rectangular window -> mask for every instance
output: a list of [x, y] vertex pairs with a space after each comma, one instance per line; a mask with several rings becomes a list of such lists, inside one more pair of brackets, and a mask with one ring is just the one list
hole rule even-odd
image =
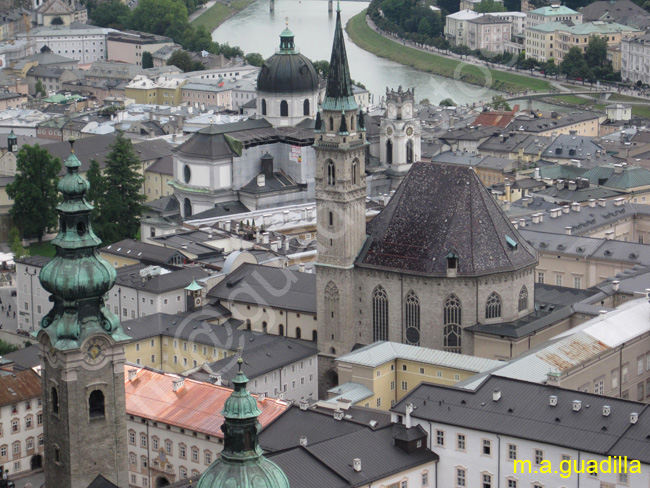
[[642, 401], [644, 397], [644, 382], [642, 381], [637, 384], [637, 401]]
[[381, 398], [377, 398], [376, 403], [377, 408], [380, 408], [381, 406]]
[[482, 488], [491, 488], [492, 486], [492, 476], [489, 474], [483, 474], [482, 476], [483, 482], [482, 486], [484, 487]]
[[594, 382], [594, 393], [601, 395], [605, 394], [604, 393], [604, 379], [599, 379]]
[[402, 381], [401, 384], [401, 388], [403, 391], [407, 391], [408, 389], [408, 383], [406, 381]]
[[517, 481], [515, 480], [509, 479], [508, 482], [508, 488], [517, 488]]
[[544, 284], [545, 275], [544, 272], [539, 272], [538, 270], [538, 283], [543, 284]]
[[514, 461], [516, 458], [517, 460], [517, 446], [513, 444], [508, 444], [508, 459], [511, 459], [509, 460]]
[[535, 463], [536, 465], [540, 465], [544, 459], [543, 455], [543, 451], [538, 449], [535, 449], [534, 453], [535, 457]]
[[482, 454], [485, 455], [491, 455], [491, 441], [486, 439], [484, 439], [482, 445]]
[[466, 448], [466, 439], [465, 435], [461, 434], [457, 434], [457, 449], [460, 450], [464, 451]]
[[428, 472], [424, 472], [423, 474], [422, 472], [422, 486], [424, 487], [428, 487], [429, 485], [429, 483]]
[[579, 289], [581, 289], [581, 277], [575, 276], [574, 279], [574, 288]]
[[439, 446], [444, 446], [445, 444], [445, 435], [444, 431], [440, 430], [437, 430], [436, 433], [436, 444]]
[[461, 468], [457, 468], [456, 473], [456, 486], [459, 487], [465, 487], [466, 485], [466, 470]]
[[394, 391], [395, 389], [395, 381], [391, 381], [390, 385], [391, 389], [391, 391]]
[[555, 275], [555, 285], [558, 286], [562, 286], [563, 284], [563, 276], [561, 275]]
[[622, 368], [622, 383], [626, 383], [628, 380], [628, 364], [624, 364]]
[[618, 369], [614, 369], [616, 370], [612, 370], [611, 374], [612, 384], [612, 389], [614, 389], [618, 387]]
[[639, 357], [637, 360], [637, 373], [638, 375], [642, 375], [645, 369], [644, 366], [644, 359], [643, 357]]

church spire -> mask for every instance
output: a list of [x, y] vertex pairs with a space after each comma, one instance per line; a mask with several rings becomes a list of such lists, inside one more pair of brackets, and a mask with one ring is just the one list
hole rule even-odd
[[335, 32], [330, 63], [329, 73], [327, 82], [325, 98], [323, 105], [323, 110], [352, 110], [357, 108], [357, 104], [354, 98], [348, 63], [341, 20], [340, 4], [337, 4], [337, 14]]

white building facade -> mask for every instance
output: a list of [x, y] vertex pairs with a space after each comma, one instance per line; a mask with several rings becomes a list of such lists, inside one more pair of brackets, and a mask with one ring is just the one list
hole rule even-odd
[[107, 59], [107, 35], [114, 29], [95, 27], [89, 25], [85, 28], [79, 29], [71, 29], [68, 27], [57, 28], [47, 27], [33, 30], [30, 34], [19, 34], [18, 39], [30, 37], [38, 53], [43, 46], [48, 46], [54, 53], [77, 60], [81, 63], [91, 63]]

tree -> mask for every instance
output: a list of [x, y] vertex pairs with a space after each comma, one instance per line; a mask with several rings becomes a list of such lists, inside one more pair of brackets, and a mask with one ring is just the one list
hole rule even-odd
[[127, 5], [119, 0], [107, 0], [109, 1], [103, 2], [94, 9], [90, 15], [91, 20], [94, 25], [101, 27], [107, 27], [119, 29], [123, 29], [127, 27], [131, 18], [131, 10]]
[[142, 68], [145, 69], [152, 68], [153, 66], [153, 60], [152, 55], [149, 51], [144, 51], [142, 55]]
[[194, 29], [190, 27], [185, 32], [185, 36], [183, 47], [189, 50], [196, 52], [206, 51], [212, 53], [218, 53], [218, 47], [212, 40], [210, 32], [202, 24], [200, 26]]
[[322, 73], [321, 77], [326, 78], [328, 77], [329, 69], [329, 62], [325, 60], [320, 60], [312, 63], [317, 73], [322, 72]]
[[552, 58], [550, 58], [543, 64], [544, 76], [547, 77], [547, 75], [553, 76], [557, 76], [558, 72], [559, 72], [558, 67], [555, 63], [555, 60]]
[[91, 218], [95, 221], [98, 217], [98, 208], [97, 206], [101, 200], [104, 193], [104, 179], [99, 164], [96, 159], [91, 159], [89, 169], [86, 175], [90, 185], [90, 188], [86, 194], [86, 200], [95, 207], [92, 213]]
[[165, 35], [171, 37], [177, 42], [183, 42], [182, 37], [188, 25], [188, 17], [187, 8], [182, 0], [139, 0], [138, 6], [133, 11], [131, 18], [131, 28], [159, 35]]
[[449, 107], [453, 107], [457, 106], [456, 102], [452, 101], [454, 100], [450, 98], [445, 98], [439, 102], [439, 106]]
[[122, 132], [118, 132], [115, 141], [110, 147], [111, 151], [106, 157], [103, 181], [99, 189], [100, 193], [97, 197], [96, 205], [99, 213], [94, 225], [97, 229], [97, 233], [105, 243], [112, 243], [127, 238], [133, 238], [139, 230], [139, 218], [143, 210], [143, 204], [146, 198], [141, 192], [144, 178], [139, 172], [141, 168], [141, 163], [130, 140], [125, 138]]
[[258, 67], [261, 67], [264, 63], [264, 59], [261, 54], [257, 53], [250, 53], [245, 56], [245, 58], [246, 62], [250, 65]]
[[16, 175], [14, 181], [7, 186], [6, 191], [9, 196], [14, 202], [10, 212], [11, 217], [20, 230], [23, 236], [36, 236], [40, 245], [44, 234], [48, 229], [57, 226], [57, 213], [55, 208], [59, 198], [57, 188], [58, 175], [61, 169], [61, 163], [59, 159], [54, 157], [45, 149], [37, 144], [33, 146], [24, 145], [18, 153], [17, 158]]
[[193, 61], [189, 53], [185, 51], [181, 50], [175, 50], [172, 54], [167, 61], [167, 66], [175, 66], [180, 69], [184, 72], [188, 72], [193, 70]]
[[474, 7], [474, 11], [478, 13], [503, 12], [505, 12], [505, 7], [502, 2], [498, 2], [494, 0], [482, 0], [479, 4]]
[[505, 111], [510, 111], [512, 110], [508, 103], [507, 103], [502, 95], [498, 95], [494, 97], [493, 96], [493, 100], [491, 104], [494, 110], [497, 110], [502, 109]]
[[236, 46], [231, 46], [227, 43], [219, 45], [219, 54], [223, 54], [226, 58], [230, 59], [238, 56], [240, 57], [244, 57], [244, 52], [240, 47]]
[[35, 90], [37, 97], [38, 95], [42, 96], [46, 96], [46, 91], [44, 86], [41, 80], [37, 80], [36, 84], [35, 85]]
[[419, 104], [422, 105], [430, 105], [430, 100], [427, 98], [423, 98], [425, 99], [420, 100]]
[[560, 72], [568, 77], [566, 78], [573, 77], [571, 78], [582, 77], [579, 75], [589, 69], [580, 47], [575, 46], [570, 48], [564, 59], [560, 65]]
[[23, 245], [21, 240], [20, 233], [16, 227], [12, 227], [9, 233], [9, 238], [10, 250], [15, 258], [20, 258], [26, 256], [28, 254]]
[[607, 41], [606, 37], [595, 35], [591, 35], [584, 56], [584, 58], [588, 66], [592, 68], [599, 67], [603, 67], [607, 61]]

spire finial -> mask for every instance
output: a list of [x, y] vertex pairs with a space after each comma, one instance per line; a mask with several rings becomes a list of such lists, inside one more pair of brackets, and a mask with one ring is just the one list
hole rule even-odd
[[238, 372], [240, 373], [242, 372], [242, 368], [243, 360], [241, 356], [242, 355], [240, 355], [237, 361], [238, 365]]
[[289, 17], [287, 17], [289, 16], [285, 17], [285, 25], [287, 29], [288, 27], [289, 21]]
[[71, 153], [74, 153], [74, 144], [76, 140], [74, 138], [70, 138], [68, 142], [70, 143], [71, 149]]
[[340, 12], [340, 0], [337, 0], [337, 12]]

